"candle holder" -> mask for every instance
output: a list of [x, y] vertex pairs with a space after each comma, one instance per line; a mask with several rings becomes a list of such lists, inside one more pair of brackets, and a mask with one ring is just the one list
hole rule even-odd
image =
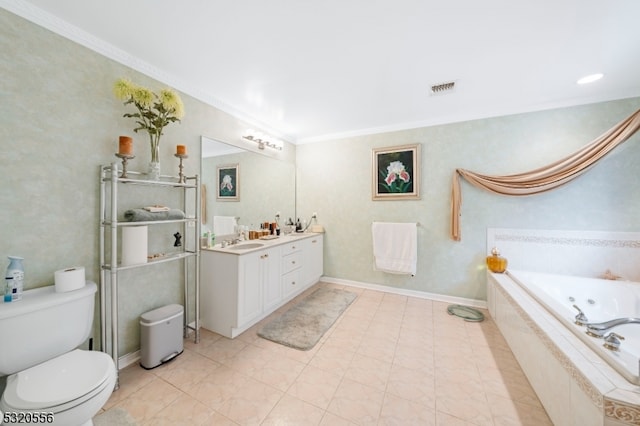
[[174, 154], [174, 156], [180, 159], [179, 166], [179, 178], [178, 183], [182, 184], [186, 183], [186, 178], [183, 172], [183, 159], [189, 158], [187, 154]]
[[122, 173], [119, 178], [128, 178], [127, 173], [127, 166], [128, 160], [135, 158], [135, 156], [131, 155], [116, 153], [115, 156], [122, 159]]

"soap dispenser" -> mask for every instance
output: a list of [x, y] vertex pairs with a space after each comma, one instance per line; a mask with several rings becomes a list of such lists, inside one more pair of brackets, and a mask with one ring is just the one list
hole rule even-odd
[[499, 250], [495, 246], [491, 251], [491, 256], [487, 256], [486, 261], [487, 266], [490, 271], [496, 273], [502, 273], [506, 270], [507, 266], [507, 259], [500, 256]]

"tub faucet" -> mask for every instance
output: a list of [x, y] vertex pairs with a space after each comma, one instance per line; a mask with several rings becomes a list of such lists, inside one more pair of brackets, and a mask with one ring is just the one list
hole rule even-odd
[[621, 318], [608, 321], [600, 323], [591, 323], [587, 324], [587, 334], [588, 334], [594, 337], [602, 338], [607, 332], [615, 327], [622, 325], [629, 324], [640, 324], [640, 318], [630, 318]]
[[584, 313], [578, 306], [574, 304], [573, 306], [577, 311], [578, 309], [578, 313], [575, 317], [575, 324], [580, 325], [578, 326], [583, 326], [588, 324], [588, 319], [586, 315]]

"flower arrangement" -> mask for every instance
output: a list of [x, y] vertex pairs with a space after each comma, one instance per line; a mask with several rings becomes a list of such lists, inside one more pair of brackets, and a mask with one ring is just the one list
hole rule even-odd
[[181, 99], [177, 93], [170, 89], [162, 89], [159, 93], [155, 93], [146, 88], [136, 85], [127, 79], [121, 78], [115, 82], [113, 90], [117, 99], [124, 101], [124, 105], [133, 104], [139, 112], [123, 114], [123, 117], [136, 119], [138, 127], [134, 128], [134, 132], [141, 130], [147, 131], [150, 137], [151, 151], [151, 163], [159, 163], [159, 143], [164, 127], [171, 123], [182, 120], [184, 113], [184, 107]]

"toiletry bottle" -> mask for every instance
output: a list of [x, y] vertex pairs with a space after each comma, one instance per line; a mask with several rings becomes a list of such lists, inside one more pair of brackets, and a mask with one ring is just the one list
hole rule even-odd
[[[11, 287], [11, 297], [12, 301], [16, 301], [21, 299], [22, 297], [24, 274], [24, 270], [22, 262], [24, 260], [22, 257], [12, 256], [8, 256], [10, 262], [5, 275], [8, 287], [10, 281], [12, 282]], [[5, 297], [6, 299], [6, 292]]]
[[3, 299], [5, 303], [7, 303], [12, 301], [13, 286], [13, 278], [8, 276], [5, 280], [6, 282]]
[[488, 269], [492, 272], [497, 273], [502, 273], [506, 270], [507, 266], [507, 259], [500, 256], [498, 249], [494, 247], [491, 252], [492, 256], [487, 256], [486, 261]]

